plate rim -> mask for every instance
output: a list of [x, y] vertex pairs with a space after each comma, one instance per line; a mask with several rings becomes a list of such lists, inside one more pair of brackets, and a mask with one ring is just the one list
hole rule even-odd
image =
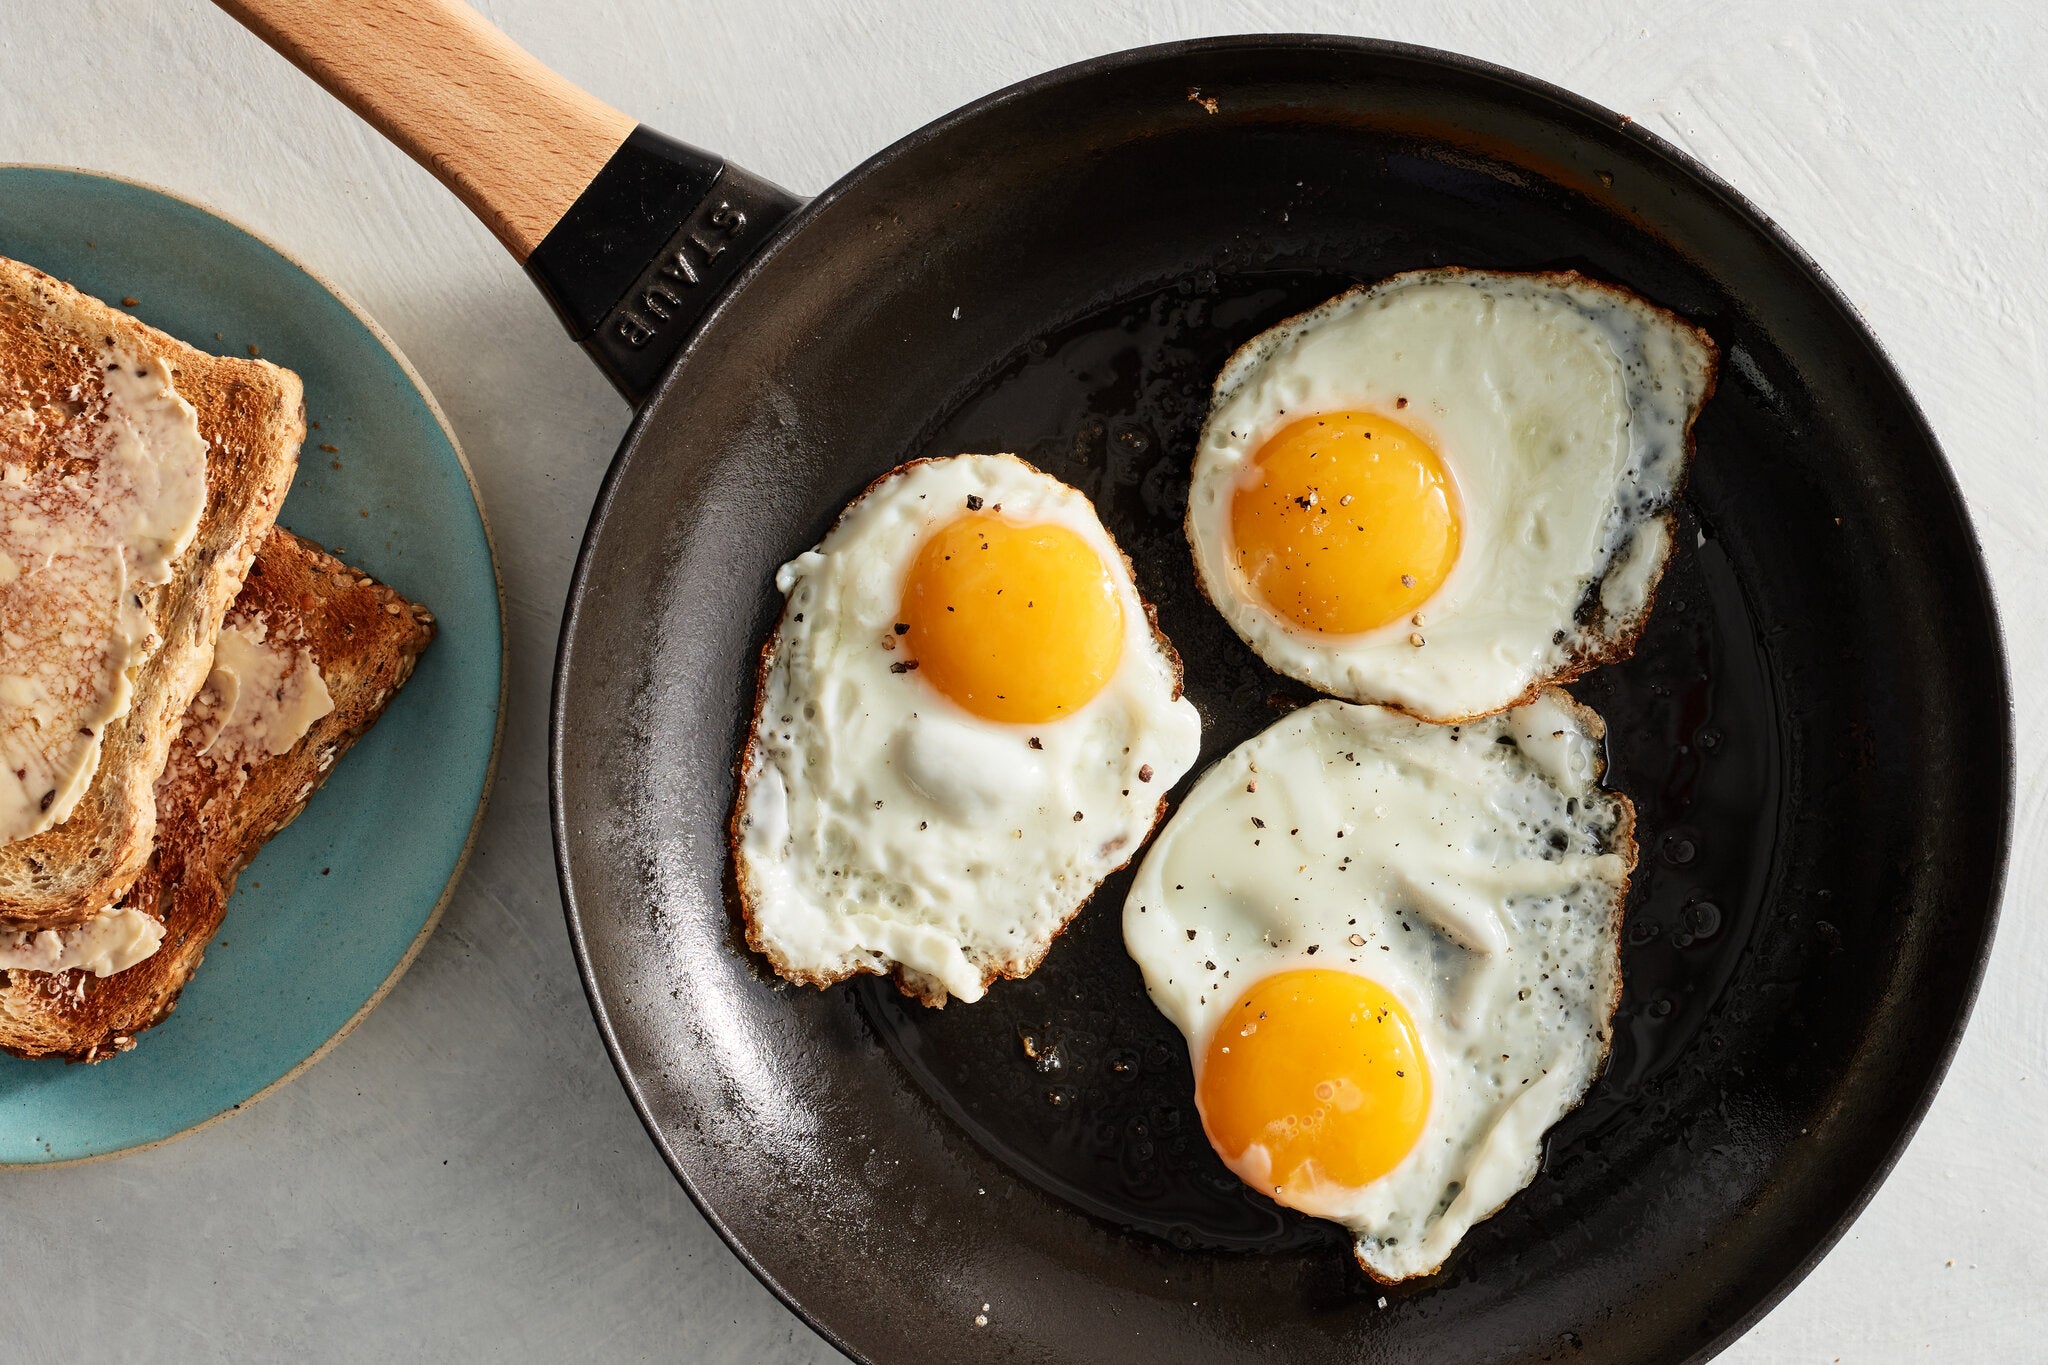
[[440, 922], [466, 872], [494, 791], [503, 745], [509, 684], [509, 652], [504, 640], [505, 589], [489, 513], [464, 448], [434, 393], [398, 344], [356, 300], [321, 271], [265, 233], [197, 197], [140, 178], [63, 163], [0, 161], [0, 174], [16, 170], [49, 171], [115, 183], [149, 192], [196, 210], [268, 248], [334, 298], [397, 364], [407, 381], [422, 400], [455, 456], [482, 528], [495, 593], [499, 623], [498, 682], [491, 746], [475, 808], [459, 854], [427, 917], [390, 972], [357, 1009], [312, 1052], [249, 1097], [170, 1134], [103, 1152], [46, 1161], [0, 1161], [0, 1172], [65, 1169], [111, 1161], [162, 1147], [213, 1127], [253, 1107], [292, 1082], [324, 1058], [383, 1002], [411, 967]]
[[1688, 1365], [1713, 1359], [1742, 1337], [1790, 1295], [1837, 1246], [1896, 1168], [1946, 1080], [1979, 1000], [2008, 892], [2017, 809], [2017, 735], [2008, 629], [1980, 536], [1952, 462], [1891, 352], [1835, 279], [1773, 216], [1698, 157], [1634, 119], [1574, 90], [1502, 63], [1436, 46], [1362, 34], [1286, 31], [1202, 35], [1113, 50], [1046, 69], [988, 92], [902, 135], [852, 166], [789, 216], [708, 308], [649, 395], [641, 402], [601, 482], [574, 566], [558, 640], [550, 694], [548, 776], [551, 829], [563, 910], [584, 994], [615, 1072], [650, 1141], [697, 1211], [749, 1273], [810, 1330], [858, 1365], [889, 1365], [857, 1348], [806, 1306], [740, 1239], [699, 1191], [660, 1127], [633, 1063], [625, 1054], [592, 963], [570, 865], [572, 837], [563, 803], [562, 747], [568, 724], [568, 663], [586, 597], [593, 532], [619, 492], [627, 458], [700, 338], [799, 230], [861, 178], [988, 110], [1054, 86], [1148, 60], [1241, 49], [1334, 49], [1422, 63], [1493, 80], [1613, 126], [1718, 200], [1800, 270], [1892, 379], [1904, 408], [1937, 457], [1938, 472], [1968, 532], [1991, 620], [1996, 676], [2004, 705], [1997, 712], [2005, 776], [1996, 811], [2000, 848], [1967, 990], [1957, 1004], [1956, 1023], [1935, 1056], [1925, 1086], [1908, 1107], [1891, 1142], [1855, 1195], [1794, 1267], [1688, 1358]]

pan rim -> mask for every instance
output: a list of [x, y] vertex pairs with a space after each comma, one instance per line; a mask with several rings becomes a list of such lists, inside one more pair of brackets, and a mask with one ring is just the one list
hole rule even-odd
[[568, 677], [589, 583], [592, 552], [644, 430], [703, 336], [744, 290], [812, 219], [872, 173], [994, 109], [1079, 80], [1151, 62], [1204, 54], [1251, 51], [1340, 51], [1419, 64], [1490, 81], [1559, 105], [1569, 114], [1606, 123], [1676, 170], [1787, 259], [1869, 352], [1934, 461], [1949, 508], [1967, 533], [1976, 577], [1958, 596], [1981, 600], [1990, 628], [1992, 657], [1986, 660], [2000, 705], [1980, 723], [1995, 723], [2003, 778], [1993, 831], [1997, 850], [1966, 990], [1923, 1086], [1859, 1188], [1801, 1259], [1687, 1359], [1707, 1362], [1756, 1325], [1825, 1259], [1884, 1184], [1922, 1123], [1954, 1060], [1981, 990], [2005, 898], [2015, 813], [2017, 753], [2008, 646], [1989, 567], [1953, 465], [1888, 350], [1828, 273], [1767, 213], [1698, 159], [1633, 119], [1569, 90], [1504, 65], [1425, 45], [1361, 36], [1308, 33], [1215, 35], [1163, 42], [1102, 54], [1002, 87], [924, 125], [868, 157], [794, 212], [725, 288], [638, 409], [605, 472], [578, 551], [563, 612], [549, 704], [548, 790], [557, 876], [570, 942], [587, 1002], [621, 1085], [653, 1144], [696, 1209], [751, 1274], [809, 1328], [850, 1359], [866, 1365], [887, 1365], [858, 1349], [818, 1317], [755, 1256], [696, 1187], [656, 1120], [613, 1024], [594, 968], [575, 891], [564, 797], [563, 747], [569, 723]]

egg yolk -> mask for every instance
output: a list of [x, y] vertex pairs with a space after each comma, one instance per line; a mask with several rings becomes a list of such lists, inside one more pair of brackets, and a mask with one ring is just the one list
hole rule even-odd
[[1343, 410], [1300, 419], [1279, 430], [1258, 449], [1232, 499], [1231, 530], [1239, 571], [1272, 611], [1293, 624], [1316, 633], [1349, 634], [1370, 630], [1411, 613], [1436, 591], [1457, 559], [1461, 526], [1452, 483], [1436, 451], [1410, 428], [1379, 415]]
[[1073, 713], [1095, 696], [1115, 672], [1123, 647], [1123, 604], [1116, 579], [1092, 544], [1067, 526], [1018, 522], [993, 511], [969, 513], [939, 528], [921, 547], [906, 582], [898, 621], [908, 626], [903, 641], [921, 678], [975, 716], [1002, 722], [1035, 724]]
[[[1394, 1169], [1417, 1142], [1429, 1112], [1431, 1085], [1416, 1029], [1402, 1003], [1372, 979], [1339, 970], [1299, 969], [1280, 972], [1251, 985], [1221, 1021], [1204, 1057], [1197, 1088], [1198, 1105], [1209, 1140], [1228, 1164], [1284, 1204], [1311, 1197], [1319, 1186], [1360, 1187]], [[1263, 1147], [1269, 1171], [1245, 1159], [1253, 1147]]]

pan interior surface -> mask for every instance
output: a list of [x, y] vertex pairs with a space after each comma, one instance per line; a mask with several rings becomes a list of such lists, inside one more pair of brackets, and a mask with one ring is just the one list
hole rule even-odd
[[[565, 892], [591, 996], [632, 1096], [676, 1173], [749, 1265], [839, 1346], [868, 1361], [1662, 1361], [1706, 1356], [1771, 1304], [1825, 1250], [1891, 1163], [1940, 1077], [1982, 968], [2002, 874], [2010, 783], [2010, 708], [1987, 580], [1949, 471], [1895, 373], [1814, 268], [1721, 187], [1612, 115], [1492, 68], [1390, 44], [1228, 39], [1107, 58], [1009, 91], [898, 144], [813, 205], [709, 321], [638, 424], [607, 485], [579, 571], [557, 684], [556, 813]], [[1340, 1230], [1277, 1208], [1228, 1175], [1202, 1139], [1182, 1040], [1147, 1001], [1117, 922], [1128, 873], [1111, 879], [1029, 980], [997, 984], [983, 1002], [930, 1012], [871, 979], [816, 992], [776, 984], [734, 930], [724, 829], [760, 644], [780, 609], [771, 580], [875, 474], [914, 456], [1012, 450], [1090, 494], [1183, 657], [1210, 761], [1313, 695], [1262, 666], [1202, 600], [1180, 529], [1190, 456], [1216, 368], [1253, 333], [1352, 284], [1425, 265], [1576, 270], [1632, 288], [1704, 326], [1722, 347], [1721, 387], [1702, 418], [1676, 555], [1636, 656], [1572, 688], [1609, 720], [1610, 781], [1636, 800], [1643, 857], [1629, 903], [1615, 1057], [1583, 1107], [1552, 1132], [1540, 1175], [1429, 1280], [1383, 1289], [1355, 1268]]]

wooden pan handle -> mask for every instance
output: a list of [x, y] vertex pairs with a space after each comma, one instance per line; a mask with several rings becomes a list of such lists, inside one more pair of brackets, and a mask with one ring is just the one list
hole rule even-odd
[[522, 264], [633, 132], [636, 121], [571, 84], [525, 52], [462, 0], [217, 0], [218, 4], [418, 161], [449, 187]]

